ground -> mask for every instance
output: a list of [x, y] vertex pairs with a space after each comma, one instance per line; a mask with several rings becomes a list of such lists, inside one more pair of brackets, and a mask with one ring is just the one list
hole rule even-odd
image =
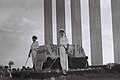
[[[54, 80], [120, 80], [120, 78], [88, 78], [90, 79], [86, 78], [81, 78], [75, 77], [77, 78], [66, 78], [62, 79], [64, 78], [58, 78]], [[4, 79], [0, 79], [1, 80], [42, 80], [40, 79], [18, 79], [6, 78], [2, 78]], [[46, 80], [52, 80], [50, 79], [43, 79]]]

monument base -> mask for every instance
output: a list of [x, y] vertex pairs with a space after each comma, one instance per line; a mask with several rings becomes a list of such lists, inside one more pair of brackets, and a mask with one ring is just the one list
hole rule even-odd
[[[78, 69], [79, 67], [79, 69], [88, 67], [89, 65], [88, 64], [88, 60], [87, 62], [88, 57], [68, 57], [68, 65], [69, 69]], [[58, 56], [56, 60], [49, 57], [48, 56], [47, 60], [43, 65], [43, 69], [49, 68], [52, 69], [57, 69], [61, 70], [60, 57], [59, 58]], [[54, 61], [55, 61], [55, 62], [54, 63]]]

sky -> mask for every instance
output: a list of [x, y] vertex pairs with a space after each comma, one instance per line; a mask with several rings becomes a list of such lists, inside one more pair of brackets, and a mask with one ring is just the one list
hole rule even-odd
[[[44, 45], [44, 7], [43, 0], [0, 0], [0, 64], [3, 65], [7, 65], [9, 61], [13, 61], [15, 62], [15, 66], [13, 67], [21, 67], [25, 64], [31, 43], [32, 43], [31, 37], [34, 35], [38, 36], [39, 45]], [[103, 58], [104, 64], [111, 62], [114, 62], [113, 47], [112, 31], [111, 12], [111, 5], [110, 0], [101, 0], [101, 18], [102, 34], [103, 52]], [[83, 46], [87, 55], [89, 56], [89, 63], [91, 62], [90, 51], [90, 43], [89, 18], [89, 13], [88, 0], [81, 0], [81, 4], [82, 30], [83, 42]], [[69, 39], [69, 43], [71, 44], [72, 42], [71, 29], [70, 4], [70, 0], [65, 0], [65, 6], [66, 28], [66, 32]], [[52, 9], [53, 15], [53, 37], [54, 35], [53, 40], [56, 45], [57, 40], [56, 37], [56, 15], [55, 0], [53, 0], [53, 7], [52, 5], [53, 11]], [[31, 58], [28, 62], [28, 66], [32, 66], [32, 63]]]

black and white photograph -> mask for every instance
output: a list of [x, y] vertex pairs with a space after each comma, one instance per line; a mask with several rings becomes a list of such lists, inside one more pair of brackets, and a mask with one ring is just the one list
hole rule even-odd
[[0, 0], [0, 80], [120, 80], [120, 0]]

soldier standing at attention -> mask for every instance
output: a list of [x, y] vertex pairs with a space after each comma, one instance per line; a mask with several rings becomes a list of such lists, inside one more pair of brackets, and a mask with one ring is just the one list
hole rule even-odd
[[63, 74], [66, 74], [66, 72], [68, 69], [68, 54], [66, 54], [66, 51], [68, 42], [68, 38], [67, 37], [64, 29], [60, 29], [59, 32], [61, 37], [60, 40], [60, 51], [59, 49], [60, 53], [60, 61], [63, 72]]
[[39, 48], [39, 44], [38, 43], [37, 38], [38, 37], [34, 36], [32, 38], [33, 44], [32, 42], [31, 46], [28, 57], [30, 57], [32, 54], [33, 67], [35, 70], [35, 58]]

